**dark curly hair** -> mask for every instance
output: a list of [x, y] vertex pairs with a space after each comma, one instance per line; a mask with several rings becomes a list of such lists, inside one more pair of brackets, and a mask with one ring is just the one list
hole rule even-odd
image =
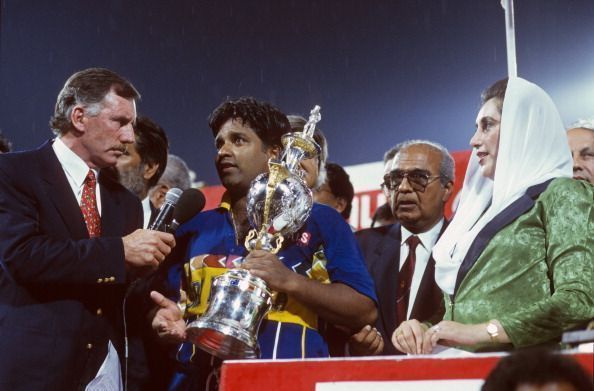
[[592, 377], [572, 358], [559, 353], [540, 348], [519, 350], [502, 359], [487, 377], [481, 391], [516, 390], [519, 385], [537, 385], [541, 386], [551, 383], [569, 383], [578, 391], [585, 391], [592, 390]]
[[281, 135], [291, 132], [291, 128], [288, 119], [280, 110], [268, 103], [258, 101], [251, 97], [243, 97], [235, 100], [227, 100], [217, 107], [212, 113], [209, 118], [209, 125], [212, 130], [213, 136], [217, 135], [223, 125], [230, 119], [239, 119], [244, 124], [248, 125], [258, 136], [262, 141], [265, 147], [276, 146], [282, 146], [281, 141]]

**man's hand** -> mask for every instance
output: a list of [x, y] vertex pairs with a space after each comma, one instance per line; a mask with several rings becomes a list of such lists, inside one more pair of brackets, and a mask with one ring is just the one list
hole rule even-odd
[[136, 268], [143, 267], [148, 267], [155, 270], [159, 265], [171, 251], [175, 244], [174, 236], [168, 233], [151, 230], [136, 229], [136, 231], [122, 238], [124, 247], [125, 259], [127, 266]]
[[304, 278], [289, 269], [279, 260], [277, 256], [267, 251], [261, 250], [255, 250], [249, 253], [241, 267], [247, 270], [255, 276], [263, 279], [271, 289], [280, 292], [288, 292], [294, 288], [296, 278]]
[[404, 353], [415, 354], [420, 354], [424, 352], [423, 348], [426, 337], [429, 341], [429, 346], [431, 346], [430, 340], [431, 336], [426, 334], [428, 327], [414, 319], [402, 322], [398, 328], [394, 332], [391, 339], [394, 346], [400, 351]]
[[181, 311], [174, 302], [168, 299], [158, 292], [152, 291], [150, 294], [152, 299], [158, 307], [157, 308], [151, 323], [153, 329], [164, 342], [177, 343], [183, 342], [186, 337], [186, 325]]
[[351, 336], [348, 341], [349, 347], [349, 352], [354, 356], [371, 356], [380, 354], [383, 350], [384, 346], [383, 338], [376, 328], [371, 327], [370, 325], [366, 325], [357, 333]]

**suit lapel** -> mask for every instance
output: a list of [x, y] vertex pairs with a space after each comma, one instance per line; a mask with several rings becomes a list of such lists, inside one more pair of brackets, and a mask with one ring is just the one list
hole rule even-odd
[[[381, 309], [384, 329], [389, 333], [394, 329], [397, 321], [396, 316], [396, 299], [398, 282], [397, 279], [399, 267], [400, 249], [401, 235], [400, 224], [394, 224], [390, 228], [386, 235], [382, 239], [374, 253], [375, 265], [373, 273], [374, 279], [377, 283], [377, 290]], [[393, 279], [396, 275], [396, 280]]]
[[[431, 253], [420, 283], [411, 313], [410, 319], [420, 319], [424, 317], [422, 313], [425, 306], [433, 306], [433, 293], [436, 288], [435, 275], [435, 261]], [[448, 221], [445, 219], [439, 234], [438, 239], [443, 233], [447, 227]]]
[[542, 183], [531, 187], [527, 189], [525, 194], [511, 204], [491, 220], [479, 233], [473, 242], [466, 255], [458, 271], [454, 292], [454, 297], [457, 292], [460, 285], [464, 278], [478, 259], [492, 238], [501, 230], [533, 207], [538, 196], [545, 191], [552, 179]]
[[117, 211], [121, 211], [120, 205], [121, 201], [116, 192], [111, 191], [111, 185], [108, 179], [104, 175], [104, 170], [102, 170], [99, 176], [99, 181], [100, 185], [102, 210], [101, 216], [102, 236], [120, 236], [122, 230], [120, 226], [121, 224], [121, 217]]
[[88, 238], [88, 233], [80, 207], [72, 191], [63, 169], [54, 152], [52, 146], [52, 142], [49, 141], [40, 147], [39, 171], [44, 182], [44, 188], [43, 190], [47, 197], [53, 204], [62, 218], [65, 226], [71, 234], [73, 239], [79, 239]]

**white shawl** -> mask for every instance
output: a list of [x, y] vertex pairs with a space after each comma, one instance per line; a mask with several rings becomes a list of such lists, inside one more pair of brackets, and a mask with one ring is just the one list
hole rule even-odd
[[472, 153], [466, 173], [459, 204], [455, 216], [433, 249], [433, 256], [436, 261], [435, 275], [436, 281], [443, 291], [449, 294], [453, 294], [459, 268], [476, 236], [491, 220], [513, 202], [523, 195], [528, 188], [552, 178], [572, 176], [572, 159], [562, 121], [554, 103], [545, 91], [536, 85], [520, 78], [510, 78], [503, 103], [497, 159], [494, 181], [482, 175], [476, 154]]

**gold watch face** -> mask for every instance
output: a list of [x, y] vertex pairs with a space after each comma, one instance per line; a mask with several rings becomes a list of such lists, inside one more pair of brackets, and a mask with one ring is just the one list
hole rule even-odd
[[487, 331], [490, 335], [494, 335], [498, 334], [498, 329], [496, 325], [492, 323], [489, 323], [487, 326]]

